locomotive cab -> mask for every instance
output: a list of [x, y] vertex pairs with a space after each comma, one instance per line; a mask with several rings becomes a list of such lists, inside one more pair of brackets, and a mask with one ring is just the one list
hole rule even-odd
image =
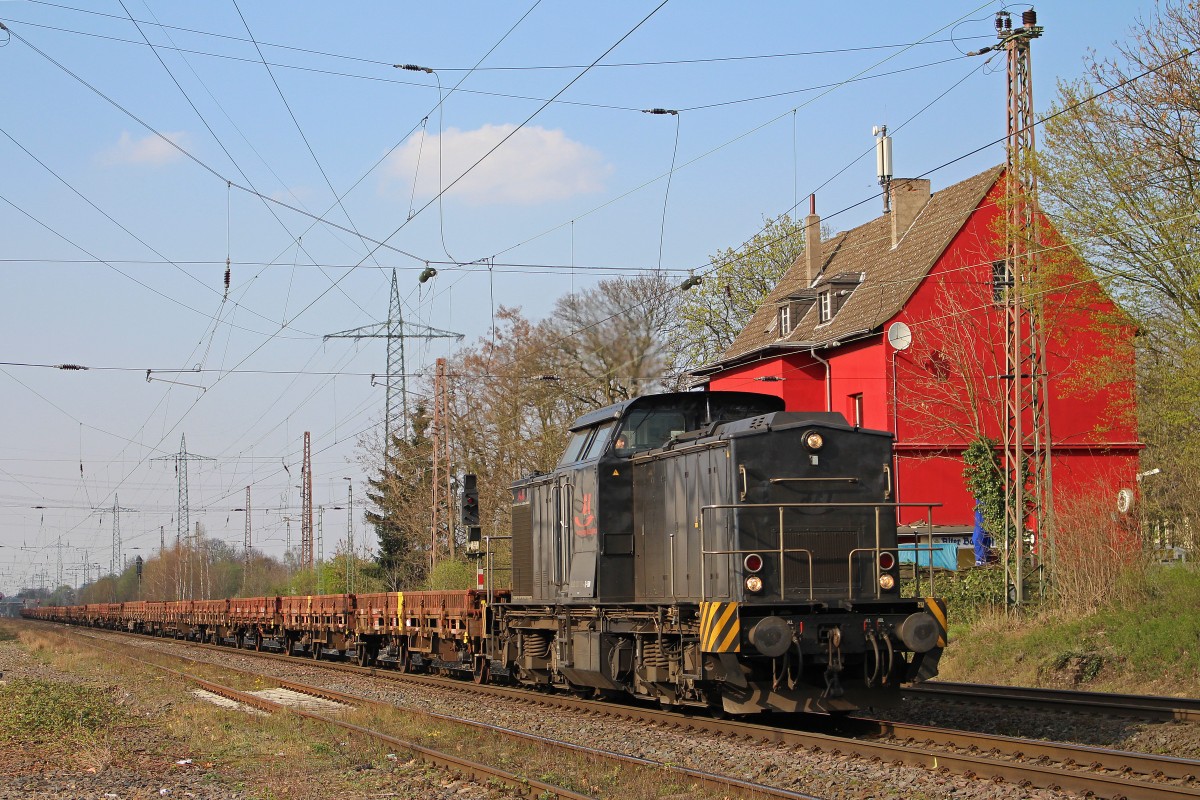
[[639, 455], [666, 446], [698, 431], [731, 420], [781, 410], [781, 399], [754, 393], [721, 393], [683, 393], [643, 396], [591, 412], [574, 422], [567, 446], [553, 473], [533, 476], [513, 484], [514, 597], [543, 602], [627, 602], [635, 599], [635, 538], [632, 461]]

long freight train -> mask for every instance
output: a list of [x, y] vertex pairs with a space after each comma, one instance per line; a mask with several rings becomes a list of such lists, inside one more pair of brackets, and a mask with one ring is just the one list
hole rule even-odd
[[766, 711], [846, 711], [895, 701], [900, 683], [932, 678], [945, 643], [945, 605], [935, 598], [900, 595], [890, 434], [851, 427], [839, 413], [783, 412], [780, 399], [758, 394], [707, 391], [644, 396], [589, 413], [575, 422], [566, 451], [553, 471], [519, 480], [512, 488], [511, 589], [119, 603], [33, 609], [27, 615], [46, 619], [321, 657], [343, 657], [406, 671], [432, 670], [470, 674], [477, 681], [499, 681], [597, 696], [622, 695], [736, 713]]

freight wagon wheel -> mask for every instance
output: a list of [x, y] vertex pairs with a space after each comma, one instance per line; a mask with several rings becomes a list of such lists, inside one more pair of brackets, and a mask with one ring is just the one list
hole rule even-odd
[[406, 648], [402, 650], [400, 657], [397, 661], [397, 671], [401, 673], [408, 673], [412, 671], [411, 652]]
[[358, 664], [363, 667], [367, 667], [371, 665], [373, 661], [372, 655], [371, 654], [366, 646], [361, 646], [358, 651]]
[[254, 642], [254, 648], [256, 652], [261, 652], [262, 648], [262, 644], [263, 638], [261, 634], [256, 634]]
[[476, 655], [473, 673], [473, 679], [476, 684], [484, 684], [489, 682], [490, 674], [490, 661], [486, 656]]

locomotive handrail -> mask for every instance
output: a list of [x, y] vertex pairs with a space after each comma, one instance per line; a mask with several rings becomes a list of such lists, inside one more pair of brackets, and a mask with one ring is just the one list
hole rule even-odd
[[[779, 546], [773, 552], [779, 556], [780, 570], [780, 600], [785, 599], [785, 587], [783, 579], [784, 554], [803, 552], [807, 554], [809, 565], [809, 600], [814, 600], [815, 592], [811, 551], [801, 548], [783, 548], [784, 526], [784, 510], [794, 508], [872, 508], [875, 514], [875, 548], [855, 548], [849, 553], [847, 578], [849, 595], [854, 596], [854, 578], [853, 561], [855, 553], [874, 552], [875, 575], [874, 588], [876, 600], [881, 598], [881, 588], [879, 584], [879, 555], [882, 551], [880, 536], [880, 513], [882, 509], [923, 508], [927, 510], [928, 530], [928, 550], [930, 554], [929, 577], [929, 594], [934, 592], [932, 509], [943, 504], [928, 502], [887, 502], [883, 503], [859, 502], [756, 503], [738, 503], [707, 504], [700, 508], [701, 555], [703, 563], [709, 555], [743, 555], [757, 551], [751, 550], [710, 551], [705, 548], [705, 531], [704, 520], [705, 512], [721, 510], [754, 509], [777, 509], [779, 516]], [[707, 601], [707, 568], [701, 568], [701, 602]], [[918, 595], [920, 594], [919, 564], [913, 569]]]

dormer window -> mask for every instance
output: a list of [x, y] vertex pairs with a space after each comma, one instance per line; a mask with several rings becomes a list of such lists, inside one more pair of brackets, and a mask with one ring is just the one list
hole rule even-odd
[[819, 292], [819, 322], [824, 323], [829, 322], [833, 316], [832, 305], [832, 293], [829, 289]]
[[779, 329], [781, 338], [789, 335], [792, 329], [791, 318], [791, 309], [790, 305], [785, 305], [779, 308]]

